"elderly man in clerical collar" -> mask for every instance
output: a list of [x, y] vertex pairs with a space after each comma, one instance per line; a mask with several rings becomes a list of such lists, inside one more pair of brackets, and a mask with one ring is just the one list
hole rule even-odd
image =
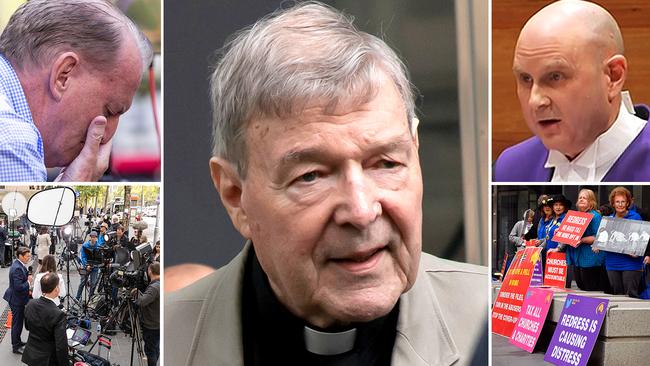
[[133, 22], [108, 0], [30, 0], [21, 5], [12, 16], [0, 37], [0, 182], [41, 182], [47, 180], [46, 167], [63, 167], [56, 181], [97, 181], [108, 167], [113, 137], [121, 115], [129, 109], [142, 77], [142, 73], [151, 62], [153, 53], [149, 41]]
[[487, 268], [443, 260], [422, 252], [422, 181], [418, 152], [417, 124], [412, 89], [403, 63], [382, 40], [357, 29], [348, 17], [327, 6], [311, 2], [276, 12], [242, 32], [228, 44], [212, 75], [211, 88], [214, 116], [214, 156], [210, 162], [213, 181], [236, 229], [249, 241], [231, 263], [191, 285], [168, 295], [165, 310], [167, 338], [165, 361], [175, 365], [216, 365], [299, 364], [368, 365], [469, 364], [479, 338], [485, 335], [487, 318]]
[[525, 121], [535, 136], [504, 151], [494, 165], [494, 181], [553, 181], [557, 182], [650, 181], [650, 130], [647, 126], [648, 110], [646, 106], [633, 106], [629, 93], [622, 91], [628, 72], [621, 32], [614, 18], [602, 7], [586, 1], [566, 0], [550, 4], [531, 17], [522, 29], [516, 45], [513, 66], [518, 96]]

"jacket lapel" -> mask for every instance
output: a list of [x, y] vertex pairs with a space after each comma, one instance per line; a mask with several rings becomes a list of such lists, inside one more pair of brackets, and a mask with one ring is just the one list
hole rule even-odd
[[429, 366], [433, 365], [442, 366], [451, 365], [460, 358], [458, 349], [455, 344], [445, 321], [434, 290], [431, 284], [427, 279], [427, 274], [420, 264], [417, 280], [412, 288], [400, 298], [400, 309], [395, 342], [392, 358], [392, 365], [399, 366]]
[[224, 270], [221, 280], [214, 288], [212, 294], [208, 294], [206, 301], [200, 312], [198, 322], [199, 326], [195, 335], [190, 353], [194, 355], [189, 360], [188, 365], [243, 365], [243, 346], [242, 339], [241, 310], [242, 286], [244, 274], [244, 264], [250, 250], [251, 241], [248, 241], [243, 249]]

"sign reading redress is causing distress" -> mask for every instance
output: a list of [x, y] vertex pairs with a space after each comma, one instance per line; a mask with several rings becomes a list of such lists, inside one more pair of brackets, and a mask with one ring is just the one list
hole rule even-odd
[[588, 361], [601, 328], [608, 304], [608, 300], [604, 299], [586, 297], [568, 294], [556, 328], [544, 358], [545, 361], [558, 365], [585, 366]]
[[593, 244], [597, 249], [613, 252], [639, 256], [643, 256], [650, 237], [650, 222], [645, 221], [624, 219], [609, 217], [603, 217], [599, 226], [595, 241]]
[[546, 260], [546, 271], [544, 275], [544, 285], [553, 287], [564, 288], [566, 280], [567, 273], [567, 269], [566, 254], [561, 252], [548, 252]]
[[593, 214], [570, 210], [568, 212], [562, 221], [560, 227], [556, 230], [552, 239], [554, 241], [567, 244], [576, 247], [580, 240], [593, 216]]
[[498, 294], [492, 310], [492, 332], [509, 338], [517, 321], [524, 300], [524, 296], [528, 290], [535, 263], [540, 261], [541, 253], [542, 248], [530, 247], [517, 252], [511, 264]]
[[527, 293], [516, 325], [510, 339], [510, 343], [531, 353], [532, 353], [542, 330], [550, 305], [553, 299], [553, 291], [539, 288], [530, 288]]

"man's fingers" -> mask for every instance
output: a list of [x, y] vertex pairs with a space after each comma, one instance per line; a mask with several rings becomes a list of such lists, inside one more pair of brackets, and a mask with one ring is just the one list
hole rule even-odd
[[80, 154], [88, 154], [91, 156], [96, 156], [97, 153], [105, 132], [107, 121], [104, 116], [96, 116], [91, 122], [88, 129], [84, 146]]

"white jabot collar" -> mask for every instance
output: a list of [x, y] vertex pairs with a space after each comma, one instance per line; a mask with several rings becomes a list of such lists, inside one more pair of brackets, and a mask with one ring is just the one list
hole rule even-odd
[[304, 329], [304, 336], [305, 346], [308, 352], [320, 355], [338, 355], [349, 351], [353, 349], [355, 343], [357, 330], [354, 328], [346, 331], [331, 333], [318, 331], [305, 326]]
[[[609, 129], [602, 134], [588, 147], [570, 162], [564, 154], [556, 150], [550, 150], [544, 168], [555, 168], [551, 182], [594, 182], [601, 181], [606, 174], [631, 143], [645, 127], [646, 121], [636, 116], [625, 105], [631, 105], [631, 101], [625, 101], [621, 103], [617, 118]], [[624, 100], [630, 96], [624, 95]]]

